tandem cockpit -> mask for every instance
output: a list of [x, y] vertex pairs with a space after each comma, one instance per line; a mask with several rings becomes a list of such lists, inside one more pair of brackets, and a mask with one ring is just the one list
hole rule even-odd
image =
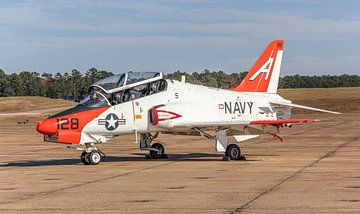
[[161, 92], [166, 90], [167, 86], [166, 80], [164, 80], [162, 72], [130, 72], [125, 73], [112, 76], [102, 79], [90, 86], [88, 96], [81, 101], [80, 100], [80, 105], [90, 108], [96, 108], [110, 106], [115, 105], [147, 96]]

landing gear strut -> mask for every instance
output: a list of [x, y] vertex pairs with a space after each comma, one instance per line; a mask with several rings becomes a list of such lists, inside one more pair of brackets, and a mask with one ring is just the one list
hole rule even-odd
[[150, 154], [145, 157], [152, 159], [160, 159], [167, 158], [167, 156], [165, 153], [165, 149], [163, 145], [159, 143], [153, 143], [152, 145], [153, 140], [158, 136], [158, 133], [154, 134], [156, 135], [152, 135], [149, 133], [145, 134], [141, 134], [140, 139], [140, 150], [148, 150]]

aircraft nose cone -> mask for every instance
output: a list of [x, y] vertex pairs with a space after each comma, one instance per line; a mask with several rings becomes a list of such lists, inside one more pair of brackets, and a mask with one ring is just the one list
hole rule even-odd
[[54, 135], [56, 133], [57, 129], [57, 121], [55, 119], [51, 118], [38, 122], [37, 129], [38, 132], [42, 134], [49, 135]]

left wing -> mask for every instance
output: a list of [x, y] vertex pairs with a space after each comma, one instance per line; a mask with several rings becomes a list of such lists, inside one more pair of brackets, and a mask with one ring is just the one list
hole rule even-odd
[[327, 113], [336, 114], [342, 114], [339, 112], [331, 111], [323, 109], [315, 108], [302, 105], [297, 104], [289, 103], [278, 101], [272, 101], [269, 103], [282, 106], [291, 107], [299, 108], [304, 109], [315, 111], [323, 112]]

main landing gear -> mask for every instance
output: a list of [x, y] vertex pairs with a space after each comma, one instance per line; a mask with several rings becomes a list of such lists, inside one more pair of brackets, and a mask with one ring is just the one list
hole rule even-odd
[[228, 130], [217, 130], [216, 135], [214, 138], [215, 140], [215, 149], [219, 152], [225, 152], [224, 157], [223, 155], [223, 160], [246, 160], [244, 156], [241, 153], [241, 151], [238, 145], [234, 144], [228, 144], [229, 140], [226, 132]]
[[163, 145], [159, 143], [153, 143], [152, 145], [153, 140], [158, 136], [158, 133], [154, 134], [156, 135], [152, 135], [149, 133], [145, 134], [141, 134], [140, 139], [140, 150], [148, 150], [149, 152], [149, 153], [146, 157], [146, 158], [153, 159], [163, 159], [167, 158], [167, 155], [165, 153], [165, 149]]
[[89, 145], [85, 145], [85, 149], [81, 154], [80, 158], [82, 163], [85, 165], [98, 165], [101, 161], [103, 156], [106, 156], [93, 144], [87, 144]]
[[234, 144], [229, 144], [231, 145], [228, 145], [225, 152], [225, 156], [224, 159], [227, 160], [227, 159], [234, 160], [246, 160], [245, 156], [241, 154], [241, 150], [238, 145]]

